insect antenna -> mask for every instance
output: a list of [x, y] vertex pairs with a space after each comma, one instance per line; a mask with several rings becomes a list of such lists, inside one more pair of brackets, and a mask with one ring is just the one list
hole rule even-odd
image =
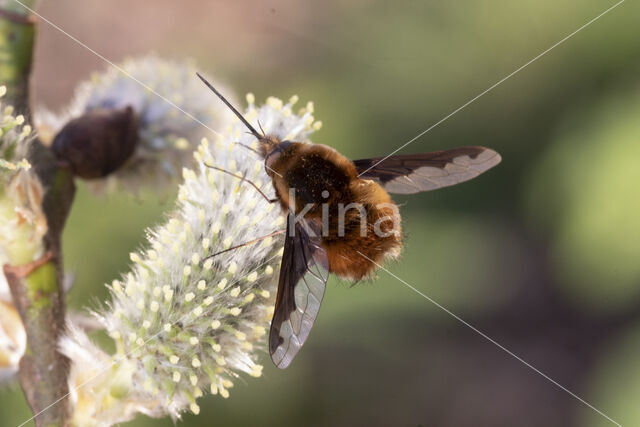
[[235, 107], [219, 92], [200, 74], [196, 71], [196, 75], [204, 82], [206, 86], [216, 94], [223, 102], [226, 106], [230, 108], [235, 115], [239, 118], [250, 131], [252, 135], [259, 139], [259, 140], [264, 138], [264, 135], [260, 135], [249, 123]]

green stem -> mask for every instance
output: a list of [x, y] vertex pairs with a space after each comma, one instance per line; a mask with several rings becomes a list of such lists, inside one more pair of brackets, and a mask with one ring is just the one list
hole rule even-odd
[[[27, 113], [29, 96], [28, 89], [28, 83], [31, 67], [33, 51], [33, 45], [35, 33], [34, 20], [20, 4], [12, 0], [0, 0], [0, 83], [7, 85], [8, 91], [5, 99], [21, 113]], [[27, 7], [34, 7], [35, 0], [22, 0]]]
[[24, 278], [16, 275], [11, 266], [5, 266], [4, 271], [11, 289], [14, 303], [18, 309], [27, 333], [27, 346], [25, 354], [20, 361], [19, 370], [20, 382], [28, 402], [34, 414], [36, 426], [65, 426], [68, 418], [68, 408], [66, 404], [68, 363], [57, 351], [57, 342], [64, 326], [64, 308], [63, 297], [59, 284], [57, 263], [53, 259], [37, 267]]
[[[69, 361], [57, 351], [58, 339], [64, 333], [65, 323], [64, 297], [61, 284], [63, 276], [61, 246], [61, 236], [64, 224], [72, 203], [75, 190], [72, 176], [67, 170], [59, 168], [51, 151], [36, 140], [30, 154], [30, 161], [47, 191], [44, 197], [43, 209], [47, 218], [48, 231], [42, 242], [48, 256], [34, 263], [21, 266], [3, 266], [10, 287], [14, 303], [19, 312], [27, 334], [27, 349], [20, 362], [19, 376], [21, 385], [29, 405], [35, 416], [36, 426], [67, 426], [69, 417], [67, 376], [69, 368]], [[20, 4], [12, 0], [0, 0], [0, 84], [5, 84], [8, 90], [6, 98], [22, 114], [29, 115], [28, 83], [31, 69], [35, 31], [33, 19]], [[36, 0], [21, 0], [29, 8], [35, 7]]]

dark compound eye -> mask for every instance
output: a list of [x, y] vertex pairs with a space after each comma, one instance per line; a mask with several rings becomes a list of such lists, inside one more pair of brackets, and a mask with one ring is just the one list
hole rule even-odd
[[281, 149], [279, 148], [275, 148], [265, 159], [265, 166], [267, 170], [271, 169], [275, 161], [277, 161], [280, 157], [282, 153]]
[[274, 162], [278, 160], [283, 152], [289, 148], [294, 142], [288, 141], [280, 141], [275, 147], [265, 158], [265, 166], [268, 171], [273, 167]]

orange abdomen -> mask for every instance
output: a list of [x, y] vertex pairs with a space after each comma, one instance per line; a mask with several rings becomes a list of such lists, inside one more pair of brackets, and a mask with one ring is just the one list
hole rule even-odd
[[[391, 200], [387, 193], [379, 186], [371, 181], [356, 179], [351, 186], [355, 204], [359, 203], [365, 208], [363, 212], [354, 208], [344, 213], [344, 226], [340, 227], [338, 215], [331, 216], [329, 221], [330, 227], [328, 236], [323, 239], [323, 245], [327, 252], [329, 260], [330, 271], [344, 279], [356, 281], [372, 276], [379, 264], [399, 256], [402, 247], [401, 220], [397, 206]], [[340, 237], [340, 229], [344, 230]]]

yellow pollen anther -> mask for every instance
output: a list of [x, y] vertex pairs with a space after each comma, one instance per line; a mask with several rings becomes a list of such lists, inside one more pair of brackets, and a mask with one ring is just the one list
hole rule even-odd
[[[250, 374], [252, 377], [256, 377], [256, 378], [261, 376], [262, 374], [262, 369], [258, 369], [254, 368], [254, 370], [252, 370]], [[262, 368], [261, 365], [260, 368]]]
[[234, 262], [232, 262], [228, 269], [228, 272], [231, 274], [235, 274], [237, 271], [238, 267], [236, 263]]
[[184, 138], [178, 138], [175, 142], [175, 147], [180, 150], [186, 150], [189, 146], [189, 145], [188, 141]]
[[173, 296], [173, 290], [169, 290], [165, 292], [164, 297], [164, 298], [166, 302], [170, 302]]

